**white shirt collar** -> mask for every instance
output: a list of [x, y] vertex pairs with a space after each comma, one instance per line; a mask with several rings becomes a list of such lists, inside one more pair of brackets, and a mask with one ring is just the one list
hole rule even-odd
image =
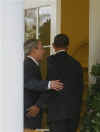
[[61, 52], [65, 52], [65, 50], [60, 50], [56, 52], [54, 53], [56, 54]]
[[39, 64], [37, 60], [31, 56], [26, 56], [29, 58], [33, 60], [33, 63], [34, 61], [36, 65], [39, 66]]

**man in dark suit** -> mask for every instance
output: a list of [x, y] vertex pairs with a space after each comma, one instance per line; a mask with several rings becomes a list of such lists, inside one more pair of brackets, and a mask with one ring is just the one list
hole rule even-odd
[[68, 48], [69, 44], [69, 39], [66, 35], [62, 34], [60, 34], [55, 37], [53, 46], [55, 50], [56, 54], [49, 57], [48, 58], [47, 63], [48, 61], [48, 74], [47, 76], [48, 80], [61, 80], [64, 84], [64, 89], [60, 91], [49, 91], [48, 94], [48, 117], [50, 129], [50, 132], [76, 132], [80, 118], [80, 114], [81, 102], [83, 86], [83, 75], [82, 68], [79, 62], [77, 61], [66, 52]]
[[62, 89], [63, 87], [63, 82], [62, 84], [59, 80], [55, 81], [52, 81], [42, 80], [39, 64], [40, 62], [43, 58], [45, 52], [44, 51], [41, 41], [37, 40], [30, 40], [26, 42], [26, 46], [27, 45], [29, 50], [28, 53], [27, 57], [25, 58], [24, 65], [24, 128], [26, 129], [30, 129], [41, 128], [42, 110], [41, 108], [43, 107], [42, 104], [41, 100], [44, 100], [44, 96], [40, 96], [45, 92], [46, 92], [50, 90], [54, 90], [57, 91]]

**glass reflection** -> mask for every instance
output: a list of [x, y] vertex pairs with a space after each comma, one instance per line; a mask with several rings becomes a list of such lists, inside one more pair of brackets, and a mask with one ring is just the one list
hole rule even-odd
[[47, 6], [49, 7], [43, 7], [39, 8], [39, 37], [44, 44], [45, 45], [49, 45], [50, 43], [50, 34], [51, 20], [51, 7]]
[[[25, 29], [24, 40], [25, 42], [30, 39], [35, 39], [36, 37], [36, 26], [37, 14], [36, 16], [37, 12], [36, 11], [38, 10], [34, 9], [27, 9], [23, 12], [25, 13], [24, 16], [24, 21]], [[24, 45], [25, 55], [27, 54], [29, 45]]]
[[[39, 10], [39, 38], [42, 42], [44, 46], [49, 45], [50, 45], [50, 35], [51, 21], [51, 7], [47, 6], [48, 7], [40, 7]], [[42, 63], [41, 64], [42, 73], [44, 80], [46, 77], [46, 71], [47, 67], [46, 60], [47, 56], [51, 55], [50, 54], [50, 48], [46, 48], [46, 54]]]
[[37, 18], [36, 13], [36, 9], [26, 9], [25, 11], [25, 15], [24, 19], [25, 23], [25, 40], [30, 40], [28, 39], [36, 38], [36, 22]]

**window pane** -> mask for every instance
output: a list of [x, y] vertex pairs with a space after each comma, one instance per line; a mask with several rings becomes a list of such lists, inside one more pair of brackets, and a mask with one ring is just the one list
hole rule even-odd
[[[35, 9], [27, 9], [23, 12], [25, 12], [24, 20], [25, 26], [25, 36], [24, 34], [25, 38], [24, 36], [25, 40], [25, 41], [31, 39], [35, 39], [36, 37], [36, 26], [37, 14], [37, 10]], [[26, 54], [28, 50], [28, 46], [27, 45], [23, 46], [25, 47], [25, 52]]]
[[[39, 10], [39, 38], [42, 42], [44, 46], [49, 45], [50, 45], [50, 36], [51, 22], [51, 7], [47, 6], [48, 7], [40, 7]], [[50, 48], [46, 48], [46, 54], [41, 65], [42, 73], [44, 80], [46, 77], [46, 69], [47, 67], [46, 62], [47, 64], [46, 60], [47, 56], [51, 55], [50, 54]]]
[[49, 7], [40, 7], [39, 10], [39, 37], [43, 43], [45, 45], [49, 45], [50, 43], [50, 35], [51, 21], [51, 7], [47, 6]]

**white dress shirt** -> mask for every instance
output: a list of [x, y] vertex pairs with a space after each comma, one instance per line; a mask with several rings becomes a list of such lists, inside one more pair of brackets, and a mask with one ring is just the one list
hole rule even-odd
[[59, 50], [54, 53], [56, 54], [62, 52], [66, 52], [66, 50]]
[[[32, 59], [33, 63], [34, 61], [36, 65], [39, 66], [39, 63], [34, 57], [30, 56], [26, 56], [31, 59]], [[50, 84], [51, 86], [51, 81], [49, 81], [48, 85], [48, 89], [51, 89]]]
[[29, 58], [33, 60], [33, 63], [34, 61], [36, 65], [39, 66], [39, 62], [34, 58], [31, 56], [26, 56]]

